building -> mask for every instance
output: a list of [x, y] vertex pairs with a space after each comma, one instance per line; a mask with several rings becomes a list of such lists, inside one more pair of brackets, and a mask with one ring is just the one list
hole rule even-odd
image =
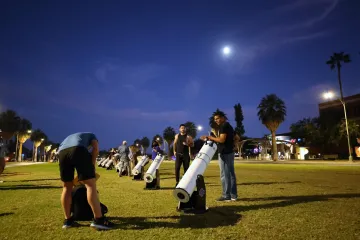
[[[344, 109], [342, 104], [339, 99], [325, 102], [319, 104], [319, 113], [320, 119], [324, 125], [330, 127], [335, 125], [345, 118], [344, 113]], [[346, 111], [348, 120], [354, 120], [360, 123], [360, 94], [349, 96], [344, 98], [346, 106]], [[332, 146], [331, 152], [339, 153], [343, 158], [346, 158], [348, 154], [348, 148], [347, 141], [343, 141], [337, 146]], [[360, 142], [357, 142], [356, 139], [350, 139], [353, 152], [355, 150], [357, 157], [360, 157], [360, 152], [359, 148]]]
[[[344, 120], [344, 109], [342, 104], [339, 99], [334, 100], [325, 102], [319, 104], [319, 114], [320, 118], [325, 120], [326, 122], [327, 123], [331, 124], [335, 124], [339, 123], [343, 118]], [[344, 98], [344, 99], [346, 106], [347, 118], [349, 119], [358, 120], [360, 123], [360, 94], [356, 94], [356, 95], [349, 96]]]

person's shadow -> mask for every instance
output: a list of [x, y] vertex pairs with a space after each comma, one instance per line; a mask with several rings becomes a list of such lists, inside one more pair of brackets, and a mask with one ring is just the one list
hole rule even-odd
[[117, 226], [117, 228], [125, 229], [135, 229], [164, 228], [191, 228], [195, 229], [200, 228], [212, 228], [235, 225], [241, 221], [242, 217], [241, 213], [253, 210], [266, 209], [270, 209], [289, 206], [301, 203], [304, 203], [320, 201], [330, 201], [337, 198], [360, 198], [360, 193], [351, 193], [347, 194], [336, 194], [320, 195], [298, 196], [280, 196], [264, 198], [247, 198], [239, 199], [239, 201], [269, 201], [273, 200], [278, 202], [245, 206], [239, 205], [227, 205], [211, 207], [207, 213], [203, 214], [194, 215], [180, 214], [180, 216], [147, 217], [109, 217]]

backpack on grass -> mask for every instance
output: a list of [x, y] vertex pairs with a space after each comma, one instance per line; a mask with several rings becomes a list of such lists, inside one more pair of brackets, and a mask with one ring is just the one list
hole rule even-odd
[[[83, 221], [88, 221], [92, 220], [94, 216], [91, 208], [87, 200], [87, 190], [85, 186], [84, 185], [81, 185], [74, 187], [72, 193], [72, 199], [71, 212], [74, 219], [74, 220]], [[108, 211], [108, 209], [104, 204], [100, 203], [101, 207], [101, 211], [104, 216]]]

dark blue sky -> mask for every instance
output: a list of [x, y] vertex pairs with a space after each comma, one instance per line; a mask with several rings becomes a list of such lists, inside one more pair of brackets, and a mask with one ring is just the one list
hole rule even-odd
[[[2, 109], [11, 108], [32, 121], [35, 128], [42, 128], [53, 141], [60, 141], [70, 133], [81, 131], [91, 131], [98, 135], [101, 146], [106, 148], [118, 145], [125, 139], [129, 141], [146, 136], [151, 137], [169, 125], [178, 129], [179, 124], [189, 120], [207, 127], [209, 115], [218, 108], [227, 112], [230, 119], [234, 120], [233, 107], [238, 102], [243, 106], [246, 135], [258, 138], [269, 131], [257, 119], [257, 105], [265, 94], [275, 93], [285, 101], [288, 108], [288, 116], [277, 132], [287, 132], [290, 124], [304, 117], [318, 115], [317, 105], [324, 90], [338, 89], [336, 75], [324, 63], [333, 52], [344, 51], [351, 54], [353, 62], [343, 67], [343, 82], [345, 95], [360, 93], [360, 47], [359, 16], [360, 0], [310, 0], [194, 1], [1, 1], [0, 14], [0, 105]], [[226, 59], [220, 54], [224, 44], [232, 47], [233, 55]]]

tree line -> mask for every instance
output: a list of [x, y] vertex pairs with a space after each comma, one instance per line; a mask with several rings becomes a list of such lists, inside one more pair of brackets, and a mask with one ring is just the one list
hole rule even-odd
[[16, 144], [16, 150], [15, 148], [17, 158], [16, 161], [21, 161], [22, 153], [23, 149], [23, 145], [29, 138], [33, 143], [33, 151], [32, 160], [37, 161], [38, 157], [37, 155], [39, 146], [42, 151], [45, 154], [51, 151], [59, 146], [59, 144], [51, 142], [48, 137], [41, 129], [37, 129], [33, 130], [31, 121], [25, 118], [20, 117], [15, 111], [11, 110], [7, 110], [0, 113], [0, 124], [1, 136], [3, 140], [8, 141], [15, 136], [16, 141], [18, 141]]

